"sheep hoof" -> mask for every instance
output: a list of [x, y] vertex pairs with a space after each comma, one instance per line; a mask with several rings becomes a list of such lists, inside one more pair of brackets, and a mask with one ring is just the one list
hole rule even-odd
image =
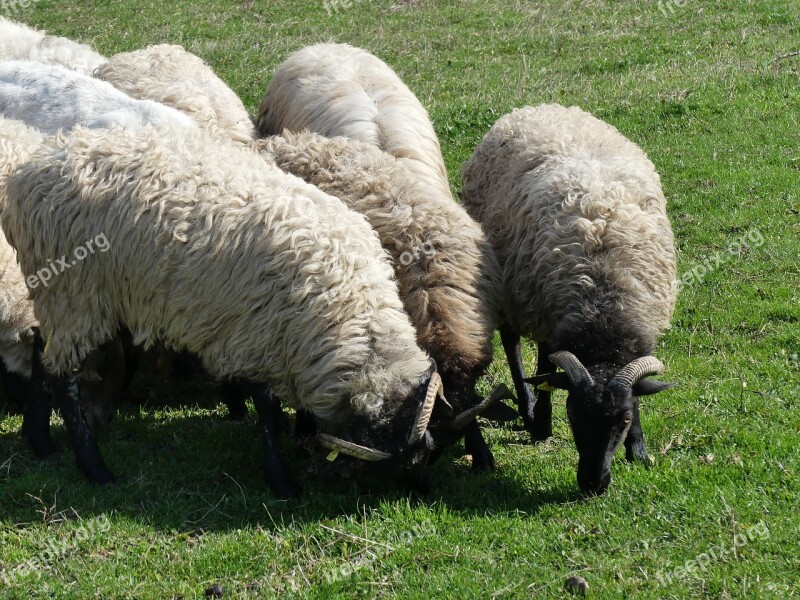
[[279, 499], [289, 501], [298, 499], [300, 497], [302, 489], [297, 483], [291, 480], [286, 481], [268, 483], [269, 487], [278, 498]]
[[530, 430], [531, 437], [534, 443], [537, 442], [543, 442], [549, 439], [552, 435], [552, 429], [550, 426], [544, 427], [537, 427], [534, 423], [534, 425]]
[[472, 467], [473, 472], [477, 473], [494, 471], [496, 467], [495, 461], [493, 455], [489, 450], [485, 454], [473, 454]]
[[102, 486], [107, 486], [115, 483], [116, 479], [112, 472], [101, 463], [100, 464], [88, 465], [78, 464], [79, 468], [87, 477], [92, 483]]

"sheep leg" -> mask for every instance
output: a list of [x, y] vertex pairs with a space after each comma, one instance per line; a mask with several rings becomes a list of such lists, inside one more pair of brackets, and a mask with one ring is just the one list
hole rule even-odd
[[32, 392], [30, 382], [22, 376], [16, 373], [7, 370], [0, 360], [0, 373], [2, 373], [3, 391], [7, 403], [24, 407]]
[[472, 467], [475, 472], [495, 470], [495, 461], [492, 453], [485, 441], [477, 421], [473, 420], [464, 430], [465, 445], [465, 449], [468, 454], [472, 455]]
[[[533, 430], [531, 431], [534, 441], [543, 441], [552, 436], [552, 414], [551, 391], [537, 390], [535, 397]], [[550, 348], [544, 343], [537, 343], [537, 376], [554, 372], [557, 368], [549, 361]]]
[[649, 464], [648, 459], [649, 459], [640, 422], [639, 402], [635, 399], [633, 409], [632, 422], [624, 443], [626, 451], [626, 459], [632, 462], [636, 460]]
[[288, 464], [282, 450], [280, 442], [280, 425], [283, 415], [279, 398], [266, 386], [254, 386], [252, 396], [258, 416], [264, 453], [265, 474], [268, 487], [281, 499], [290, 499], [297, 498], [300, 493], [300, 488], [291, 477]]
[[247, 417], [246, 398], [247, 394], [242, 383], [238, 381], [224, 381], [221, 386], [221, 393], [223, 402], [227, 405], [229, 412], [229, 419], [236, 421], [245, 421]]
[[316, 436], [317, 432], [316, 422], [313, 416], [310, 412], [300, 409], [296, 411], [295, 434], [295, 438], [310, 438]]
[[52, 441], [50, 435], [50, 400], [51, 392], [47, 384], [45, 371], [41, 361], [41, 353], [44, 349], [44, 343], [38, 330], [35, 330], [32, 354], [31, 387], [33, 392], [25, 400], [23, 422], [21, 432], [23, 437], [32, 447], [37, 457], [43, 459], [50, 457], [58, 452], [57, 446]]
[[517, 404], [519, 412], [523, 419], [524, 429], [533, 435], [534, 427], [534, 409], [536, 400], [529, 387], [524, 381], [525, 373], [522, 357], [520, 336], [512, 330], [510, 326], [504, 324], [500, 328], [501, 339], [508, 361], [512, 378], [517, 394]]
[[56, 377], [54, 385], [54, 393], [61, 410], [62, 417], [67, 429], [78, 467], [93, 483], [104, 484], [114, 483], [115, 478], [104, 462], [96, 442], [87, 424], [82, 408], [79, 381], [79, 372], [75, 372], [66, 377]]

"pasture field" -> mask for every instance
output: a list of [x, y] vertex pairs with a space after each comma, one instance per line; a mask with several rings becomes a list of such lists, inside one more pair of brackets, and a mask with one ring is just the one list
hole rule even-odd
[[[492, 123], [514, 107], [545, 102], [576, 104], [613, 124], [645, 149], [661, 174], [676, 237], [683, 284], [673, 324], [656, 351], [679, 386], [642, 400], [642, 424], [653, 460], [650, 469], [625, 463], [621, 452], [613, 466], [613, 483], [603, 497], [582, 500], [575, 479], [577, 455], [565, 417], [563, 395], [555, 395], [554, 438], [536, 446], [508, 425], [485, 429], [499, 466], [494, 473], [474, 475], [460, 445], [432, 467], [432, 494], [410, 499], [376, 473], [344, 474], [287, 440], [290, 458], [305, 495], [296, 505], [278, 501], [266, 491], [254, 411], [248, 424], [228, 423], [214, 387], [201, 381], [164, 383], [152, 376], [138, 378], [116, 419], [98, 441], [119, 482], [106, 490], [87, 484], [67, 450], [54, 461], [37, 462], [18, 436], [21, 415], [0, 407], [0, 598], [197, 598], [217, 583], [229, 598], [557, 598], [569, 596], [563, 584], [571, 574], [586, 578], [592, 598], [800, 598], [800, 592], [800, 121], [800, 3], [784, 0], [620, 2], [609, 0], [328, 0], [234, 0], [13, 1], [0, 3], [0, 14], [91, 44], [106, 55], [163, 42], [178, 43], [207, 60], [254, 113], [273, 70], [293, 49], [333, 39], [364, 47], [391, 64], [429, 110], [443, 148], [454, 191], [459, 190], [460, 168]], [[481, 390], [511, 379], [497, 337], [497, 355]], [[57, 441], [66, 447], [66, 434], [55, 416]]]

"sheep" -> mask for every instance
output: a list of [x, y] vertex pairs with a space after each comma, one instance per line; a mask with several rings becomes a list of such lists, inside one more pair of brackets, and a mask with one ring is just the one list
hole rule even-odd
[[157, 340], [198, 356], [212, 377], [252, 381], [264, 447], [267, 484], [281, 497], [290, 498], [300, 493], [281, 454], [276, 426], [280, 416], [280, 399], [325, 421], [333, 433], [321, 436], [322, 443], [360, 458], [385, 461], [405, 477], [421, 479], [432, 442], [427, 427], [436, 399], [444, 399], [435, 363], [416, 344], [414, 328], [403, 308], [388, 259], [365, 219], [313, 186], [283, 172], [246, 147], [220, 143], [200, 130], [158, 126], [135, 129], [92, 130], [79, 127], [50, 139], [16, 171], [8, 186], [9, 201], [1, 225], [18, 254], [23, 273], [30, 278], [53, 256], [68, 255], [102, 231], [110, 243], [110, 249], [58, 274], [47, 286], [31, 285], [35, 311], [48, 349], [43, 358], [45, 368], [58, 378], [55, 389], [80, 469], [95, 483], [114, 481], [83, 421], [73, 373], [92, 349], [115, 336], [120, 325], [131, 331], [136, 342], [148, 347]]
[[[403, 162], [369, 144], [341, 137], [329, 138], [309, 132], [294, 134], [286, 130], [283, 135], [260, 139], [251, 146], [283, 170], [297, 176], [342, 201], [351, 209], [363, 215], [378, 234], [382, 245], [391, 256], [404, 307], [416, 329], [418, 343], [436, 360], [448, 399], [458, 414], [473, 408], [482, 401], [475, 395], [475, 384], [492, 360], [492, 337], [497, 325], [499, 278], [499, 265], [479, 226], [452, 200], [432, 193]], [[466, 431], [447, 429], [432, 432], [438, 448], [448, 445], [465, 433], [475, 469], [493, 468], [493, 457], [483, 440], [475, 422], [472, 418]]]
[[[42, 409], [33, 394], [48, 394], [35, 377], [31, 386], [32, 373], [37, 369], [33, 343], [35, 327], [39, 327], [34, 315], [33, 303], [28, 297], [28, 287], [16, 259], [16, 253], [0, 231], [0, 356], [4, 368], [3, 379], [9, 399], [16, 400], [24, 406], [25, 413], [22, 430], [23, 437], [31, 444], [37, 456], [44, 458], [54, 453], [55, 448], [45, 431], [34, 426], [42, 416], [38, 411]], [[111, 343], [93, 354], [81, 374], [81, 383], [90, 427], [95, 429], [112, 418], [111, 401], [122, 389], [122, 377], [119, 373], [121, 347]], [[43, 141], [42, 134], [18, 121], [0, 118], [0, 211], [6, 205], [5, 185], [12, 173]], [[49, 410], [43, 418], [49, 418]]]
[[178, 45], [156, 45], [139, 50], [114, 55], [96, 71], [95, 77], [110, 83], [123, 92], [137, 99], [147, 99], [168, 105], [189, 115], [209, 132], [245, 144], [257, 138], [255, 128], [247, 111], [239, 98], [211, 69], [203, 60]]
[[10, 61], [0, 64], [0, 114], [7, 118], [19, 120], [47, 135], [53, 135], [60, 129], [69, 129], [78, 124], [88, 127], [105, 128], [112, 124], [130, 127], [167, 123], [188, 128], [196, 127], [195, 122], [179, 111], [149, 100], [136, 100], [119, 91], [110, 84], [61, 67], [26, 61]]
[[25, 60], [54, 65], [59, 65], [91, 77], [95, 69], [103, 64], [106, 59], [87, 45], [78, 43], [66, 38], [48, 35], [44, 32], [33, 29], [25, 25], [0, 17], [0, 63], [12, 60]]
[[344, 44], [323, 43], [298, 50], [279, 66], [268, 85], [259, 110], [257, 126], [261, 135], [277, 135], [284, 130], [299, 131], [306, 129], [330, 137], [340, 135], [372, 144], [395, 156], [404, 164], [434, 193], [447, 197], [451, 195], [447, 174], [438, 140], [427, 112], [416, 97], [388, 65], [367, 51]]
[[[672, 231], [666, 212], [666, 201], [655, 168], [642, 150], [609, 125], [578, 108], [549, 104], [518, 109], [501, 118], [488, 132], [462, 170], [463, 201], [468, 212], [482, 224], [496, 252], [503, 274], [504, 296], [501, 338], [509, 361], [525, 427], [536, 441], [552, 435], [550, 388], [568, 389], [567, 413], [579, 455], [577, 480], [585, 493], [602, 494], [611, 481], [610, 462], [624, 439], [627, 460], [648, 460], [639, 418], [639, 396], [661, 391], [673, 385], [643, 378], [663, 372], [664, 367], [653, 355], [658, 337], [670, 324], [676, 301], [676, 259]], [[524, 335], [538, 343], [537, 377], [526, 380], [520, 354], [520, 339]], [[538, 401], [524, 383], [538, 385]], [[566, 374], [552, 372], [560, 366]]]

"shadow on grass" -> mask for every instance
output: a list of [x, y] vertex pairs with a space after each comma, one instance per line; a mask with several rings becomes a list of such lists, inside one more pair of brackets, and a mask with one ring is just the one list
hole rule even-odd
[[[381, 504], [408, 498], [376, 465], [355, 465], [339, 458], [333, 465], [319, 451], [311, 452], [299, 446], [289, 435], [283, 439], [294, 476], [303, 488], [302, 498], [295, 502], [280, 502], [266, 488], [263, 477], [262, 449], [253, 413], [245, 424], [229, 421], [207, 382], [157, 384], [158, 398], [150, 382], [139, 382], [131, 389], [132, 402], [123, 403], [114, 422], [97, 436], [103, 455], [118, 480], [116, 485], [104, 488], [91, 485], [76, 468], [63, 425], [53, 425], [53, 438], [62, 450], [56, 458], [38, 462], [6, 418], [0, 436], [0, 518], [13, 525], [57, 518], [60, 512], [72, 509], [83, 518], [112, 513], [161, 529], [177, 531], [210, 530], [226, 531], [246, 527], [273, 529], [287, 523], [311, 523], [379, 508]], [[424, 497], [411, 497], [412, 504], [443, 504], [455, 511], [479, 515], [507, 512], [535, 514], [542, 506], [578, 501], [576, 486], [548, 487], [532, 491], [514, 477], [515, 469], [500, 469], [491, 473], [475, 474], [462, 464], [454, 464], [456, 449], [448, 451], [431, 469], [431, 492]]]

